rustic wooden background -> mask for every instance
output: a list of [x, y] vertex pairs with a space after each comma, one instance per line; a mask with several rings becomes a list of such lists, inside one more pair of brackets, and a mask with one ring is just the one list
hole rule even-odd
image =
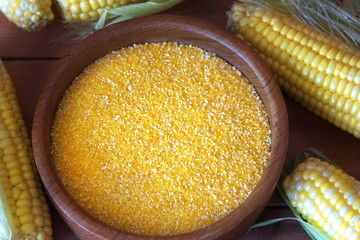
[[[67, 36], [69, 32], [69, 26], [61, 21], [58, 15], [55, 21], [43, 30], [36, 32], [25, 32], [6, 20], [5, 16], [0, 13], [0, 56], [3, 60], [13, 80], [26, 123], [30, 132], [37, 99], [42, 87], [62, 56], [66, 53], [68, 49], [77, 44], [78, 40]], [[345, 170], [356, 178], [360, 180], [360, 140], [349, 134], [335, 127], [307, 110], [284, 94], [288, 112], [290, 131], [287, 161], [289, 161], [306, 148], [313, 147], [321, 150], [329, 157], [336, 162]], [[231, 7], [233, 0], [186, 0], [180, 4], [165, 12], [174, 14], [190, 16], [208, 21], [222, 28], [226, 28], [227, 17], [226, 13]], [[284, 221], [272, 225], [252, 230], [237, 239], [240, 240], [254, 239], [261, 240], [299, 239], [303, 240], [310, 239], [297, 222], [293, 221]], [[257, 221], [261, 221], [281, 217], [289, 217], [293, 215], [279, 195], [275, 192], [267, 206]], [[52, 206], [52, 215], [54, 235], [54, 240], [73, 240], [77, 239]]]

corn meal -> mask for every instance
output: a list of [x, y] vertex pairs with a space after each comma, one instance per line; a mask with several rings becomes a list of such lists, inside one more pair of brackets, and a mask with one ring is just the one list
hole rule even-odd
[[93, 216], [116, 228], [144, 235], [171, 235], [188, 232], [205, 227], [224, 217], [236, 208], [249, 196], [261, 177], [270, 155], [271, 133], [266, 109], [254, 87], [236, 68], [214, 54], [194, 46], [175, 43], [148, 43], [135, 45], [108, 54], [86, 68], [66, 91], [56, 113], [51, 136], [52, 142], [51, 150], [56, 169], [66, 189], [78, 204]]

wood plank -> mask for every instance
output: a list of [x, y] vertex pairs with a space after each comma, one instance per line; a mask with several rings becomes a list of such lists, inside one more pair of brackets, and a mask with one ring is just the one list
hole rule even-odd
[[[255, 239], [260, 240], [264, 239], [269, 240], [286, 240], [290, 239], [295, 240], [309, 240], [311, 239], [307, 234], [302, 228], [298, 222], [293, 220], [286, 220], [274, 224], [258, 228], [253, 229], [248, 232], [237, 238], [239, 240], [253, 240]], [[54, 240], [77, 240], [80, 239], [76, 237], [71, 230], [60, 217], [56, 211], [53, 208], [51, 212], [53, 222]], [[257, 222], [260, 222], [271, 219], [287, 217], [294, 217], [290, 209], [283, 207], [267, 207], [259, 217]]]
[[[0, 13], [0, 58], [61, 58], [68, 51], [70, 47], [77, 44], [79, 40], [73, 37], [65, 37], [70, 31], [69, 25], [62, 22], [61, 18], [58, 15], [53, 22], [40, 31], [34, 32], [28, 32], [18, 28], [14, 24], [10, 23], [2, 13]], [[221, 27], [225, 28], [227, 19], [226, 13], [230, 8], [233, 1], [229, 0], [184, 0], [182, 3], [162, 13], [184, 15], [199, 18], [210, 22]]]
[[35, 110], [36, 103], [42, 87], [46, 81], [47, 77], [51, 74], [52, 69], [56, 66], [57, 61], [33, 60], [11, 60], [9, 61], [3, 61], [13, 81], [14, 87], [15, 87], [19, 103], [22, 110], [23, 116], [29, 132], [31, 130], [32, 122]]
[[[286, 220], [277, 223], [262, 227], [258, 228], [252, 229], [238, 238], [238, 240], [252, 240], [256, 239], [258, 240], [262, 239], [271, 240], [309, 240], [311, 239], [303, 229], [300, 224], [296, 221], [292, 220]], [[292, 211], [288, 208], [282, 207], [267, 207], [262, 213], [259, 217], [256, 222], [258, 223], [267, 220], [279, 218], [289, 217], [293, 217]]]
[[43, 30], [34, 32], [28, 32], [16, 27], [16, 26], [8, 21], [4, 15], [0, 11], [0, 57], [3, 58], [59, 58], [67, 51], [72, 44], [76, 44], [76, 41], [68, 40], [67, 41], [57, 40], [58, 39], [65, 34], [64, 24], [58, 21], [51, 24]]

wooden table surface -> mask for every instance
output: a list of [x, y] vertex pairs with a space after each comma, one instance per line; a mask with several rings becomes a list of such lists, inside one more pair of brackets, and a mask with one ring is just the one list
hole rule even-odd
[[[39, 32], [25, 32], [7, 21], [4, 15], [0, 14], [0, 56], [3, 60], [13, 80], [26, 123], [30, 132], [37, 99], [42, 87], [60, 59], [78, 40], [63, 37], [69, 32], [68, 25], [62, 23], [59, 17], [49, 26]], [[289, 161], [306, 148], [313, 147], [321, 150], [329, 157], [336, 162], [345, 170], [356, 178], [360, 180], [360, 140], [349, 134], [335, 127], [307, 110], [284, 94], [288, 112], [290, 132], [287, 159]], [[233, 0], [186, 0], [180, 4], [165, 12], [174, 14], [190, 16], [208, 21], [222, 28], [226, 28], [227, 17], [226, 13], [232, 4]], [[239, 236], [238, 240], [258, 239], [276, 240], [287, 239], [310, 239], [297, 222], [293, 221], [284, 221], [276, 224], [252, 230], [242, 236]], [[276, 191], [257, 221], [261, 221], [281, 217], [289, 217], [293, 215], [279, 195]], [[73, 240], [78, 239], [51, 205], [51, 210], [53, 225], [53, 236], [55, 240]]]

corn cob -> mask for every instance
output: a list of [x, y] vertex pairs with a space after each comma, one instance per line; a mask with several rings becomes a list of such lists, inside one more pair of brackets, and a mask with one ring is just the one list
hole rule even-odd
[[302, 216], [305, 219], [311, 224], [328, 235], [331, 239], [354, 240], [360, 239], [360, 182], [337, 168], [332, 164], [317, 157], [309, 156], [292, 171], [290, 175], [286, 176], [282, 184], [285, 191], [291, 203]]
[[60, 11], [62, 16], [66, 22], [81, 22], [95, 20], [99, 18], [104, 11], [104, 10], [136, 3], [143, 2], [146, 0], [58, 0], [57, 2], [60, 8]]
[[342, 129], [360, 138], [360, 56], [359, 49], [352, 49], [339, 41], [332, 36], [323, 34], [309, 26], [286, 15], [235, 2], [229, 15], [229, 23], [231, 28], [239, 37], [247, 42], [256, 49], [272, 69], [282, 89], [308, 109]]
[[[19, 239], [52, 239], [52, 233], [50, 213], [47, 203], [33, 159], [30, 140], [22, 116], [17, 100], [16, 94], [11, 80], [1, 60], [0, 61], [0, 185], [3, 189], [9, 206], [16, 233]], [[5, 198], [2, 195], [0, 199]], [[1, 219], [5, 216], [0, 216]]]
[[14, 23], [21, 28], [29, 31], [34, 30], [38, 30], [42, 28], [54, 19], [54, 15], [51, 9], [51, 0], [0, 0], [0, 9], [9, 20]]

